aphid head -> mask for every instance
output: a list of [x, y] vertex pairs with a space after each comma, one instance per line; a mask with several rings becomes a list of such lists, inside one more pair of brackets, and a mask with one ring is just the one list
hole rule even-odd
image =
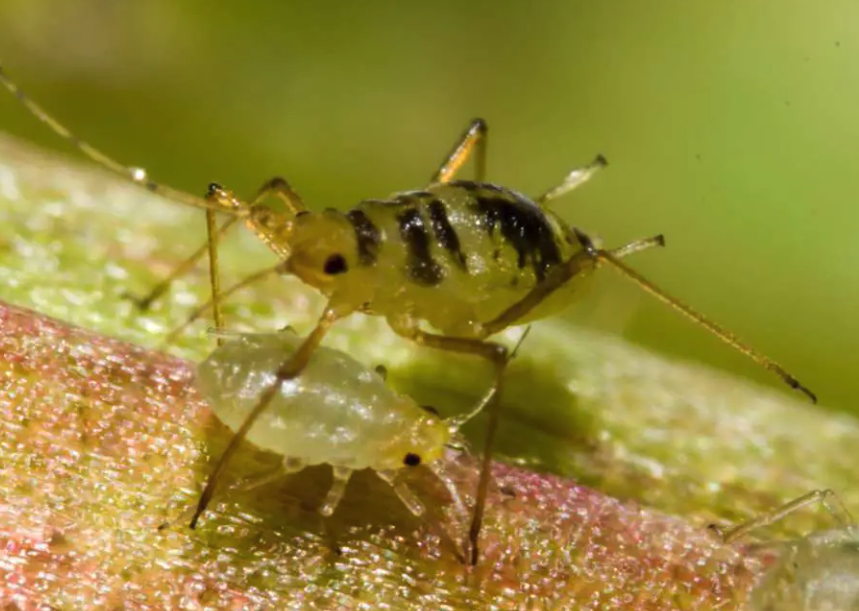
[[329, 294], [339, 288], [350, 286], [358, 286], [363, 280], [356, 281], [356, 276], [362, 276], [360, 267], [357, 260], [357, 249], [354, 229], [345, 216], [334, 210], [327, 210], [321, 213], [307, 213], [299, 215], [294, 219], [290, 246], [291, 253], [286, 263], [286, 269], [306, 283]]
[[408, 430], [402, 435], [390, 440], [384, 449], [380, 458], [382, 463], [376, 469], [392, 469], [409, 468], [432, 463], [440, 459], [444, 455], [445, 445], [449, 441], [450, 435], [446, 422], [440, 418], [427, 414], [417, 418]]

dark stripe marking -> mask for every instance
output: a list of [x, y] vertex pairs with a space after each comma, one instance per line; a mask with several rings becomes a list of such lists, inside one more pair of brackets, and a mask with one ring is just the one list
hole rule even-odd
[[411, 208], [404, 211], [397, 216], [401, 237], [405, 243], [408, 251], [407, 272], [410, 279], [416, 283], [425, 286], [436, 286], [444, 279], [444, 269], [431, 257], [429, 236], [424, 221], [417, 209]]
[[449, 252], [457, 266], [464, 271], [468, 271], [466, 259], [461, 249], [460, 241], [456, 232], [449, 220], [446, 207], [440, 200], [434, 200], [428, 204], [429, 216], [433, 231], [440, 246]]
[[518, 254], [518, 265], [520, 269], [530, 263], [538, 281], [542, 281], [550, 268], [561, 262], [561, 255], [552, 227], [539, 207], [531, 202], [515, 200], [508, 197], [498, 197], [488, 194], [484, 194], [474, 199], [477, 211], [483, 218], [485, 229], [491, 237], [494, 233], [496, 226], [500, 227], [501, 236]]
[[364, 212], [357, 209], [353, 209], [345, 215], [354, 227], [357, 245], [359, 264], [366, 266], [371, 266], [376, 263], [381, 242], [381, 238], [379, 230], [376, 226]]

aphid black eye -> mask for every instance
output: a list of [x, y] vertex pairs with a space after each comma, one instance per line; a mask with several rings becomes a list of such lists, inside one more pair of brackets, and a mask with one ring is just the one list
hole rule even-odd
[[220, 184], [214, 183], [210, 183], [208, 186], [206, 195], [210, 197], [214, 196], [217, 193], [223, 190]]
[[324, 272], [329, 275], [336, 275], [348, 271], [348, 267], [345, 258], [339, 254], [334, 254], [327, 259], [324, 265]]
[[408, 466], [412, 467], [420, 465], [421, 459], [419, 455], [412, 453], [407, 453], [404, 458], [403, 463]]

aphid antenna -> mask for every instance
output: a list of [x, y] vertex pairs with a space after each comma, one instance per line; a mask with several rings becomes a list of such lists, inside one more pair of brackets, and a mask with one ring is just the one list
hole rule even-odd
[[49, 129], [93, 161], [105, 168], [156, 194], [190, 206], [207, 210], [223, 212], [241, 215], [241, 208], [230, 210], [228, 206], [222, 205], [166, 186], [150, 180], [144, 167], [127, 166], [115, 160], [94, 146], [77, 136], [27, 95], [23, 91], [9, 76], [0, 64], [0, 82], [33, 116], [46, 125]]
[[[497, 393], [497, 387], [493, 386], [475, 406], [470, 411], [460, 415], [454, 416], [448, 419], [449, 430], [452, 434], [457, 433], [463, 425], [481, 413], [482, 410], [490, 403]], [[531, 325], [528, 325], [518, 339], [508, 357], [508, 362], [516, 356], [522, 344], [531, 331]]]
[[832, 489], [820, 489], [811, 491], [768, 512], [728, 529], [721, 529], [718, 525], [712, 524], [708, 527], [717, 533], [725, 543], [730, 543], [760, 528], [771, 525], [784, 519], [790, 514], [816, 503], [821, 503], [835, 519], [839, 528], [855, 527], [856, 524], [852, 515], [837, 494]]

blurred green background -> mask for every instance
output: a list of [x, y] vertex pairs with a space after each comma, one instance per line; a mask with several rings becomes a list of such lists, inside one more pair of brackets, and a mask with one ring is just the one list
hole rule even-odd
[[[557, 206], [564, 218], [614, 245], [663, 232], [669, 248], [637, 257], [635, 267], [782, 363], [832, 407], [858, 412], [854, 349], [859, 343], [859, 287], [854, 262], [859, 260], [859, 207], [852, 201], [859, 182], [853, 166], [859, 147], [859, 4], [851, 1], [711, 0], [504, 2], [262, 2], [58, 0], [4, 0], [0, 5], [0, 61], [26, 91], [81, 136], [125, 163], [146, 167], [155, 179], [198, 194], [213, 180], [247, 194], [272, 175], [285, 175], [313, 206], [346, 207], [360, 199], [422, 186], [470, 117], [482, 116], [490, 122], [489, 179], [532, 194], [553, 185], [571, 168], [602, 152], [612, 164], [608, 171]], [[779, 382], [606, 270], [591, 297], [568, 314], [671, 354], [696, 359], [778, 387]], [[0, 97], [0, 129], [54, 148], [70, 150], [5, 94]]]

